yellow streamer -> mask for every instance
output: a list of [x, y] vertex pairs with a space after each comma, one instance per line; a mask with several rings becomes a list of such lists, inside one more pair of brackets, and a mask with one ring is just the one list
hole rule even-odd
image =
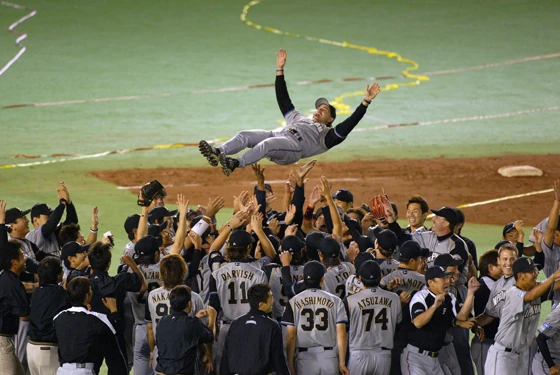
[[[385, 56], [390, 59], [396, 59], [398, 63], [402, 63], [410, 65], [401, 72], [404, 78], [412, 80], [404, 83], [394, 83], [381, 86], [381, 91], [395, 90], [402, 87], [416, 86], [425, 81], [429, 80], [429, 76], [423, 75], [413, 74], [419, 67], [418, 63], [410, 59], [402, 57], [398, 52], [380, 50], [376, 48], [354, 44], [344, 41], [342, 42], [291, 33], [270, 27], [265, 27], [255, 23], [247, 19], [247, 15], [251, 7], [260, 4], [262, 0], [253, 0], [244, 6], [240, 17], [241, 21], [247, 25], [256, 29], [280, 35], [296, 38], [301, 38], [312, 42], [316, 42], [344, 48], [348, 48], [363, 51], [372, 54]], [[352, 97], [364, 95], [366, 91], [358, 91], [356, 92], [343, 94], [335, 98], [331, 103], [337, 110], [337, 114], [351, 114], [351, 107], [344, 103], [344, 99]]]

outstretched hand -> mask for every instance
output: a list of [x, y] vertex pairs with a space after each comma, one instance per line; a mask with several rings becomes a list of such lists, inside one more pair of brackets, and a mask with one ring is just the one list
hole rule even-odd
[[380, 89], [379, 85], [375, 82], [370, 86], [371, 85], [366, 85], [365, 96], [364, 98], [369, 101], [371, 101], [379, 94], [380, 90]]
[[276, 57], [277, 58], [276, 65], [277, 69], [283, 69], [284, 66], [286, 62], [287, 57], [287, 53], [286, 50], [282, 49], [281, 49], [277, 52]]

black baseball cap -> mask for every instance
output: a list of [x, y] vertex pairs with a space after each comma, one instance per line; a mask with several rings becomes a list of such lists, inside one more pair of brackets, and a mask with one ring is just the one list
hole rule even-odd
[[408, 260], [416, 258], [420, 256], [425, 257], [425, 258], [429, 257], [432, 253], [429, 249], [423, 248], [421, 246], [417, 241], [410, 240], [403, 243], [400, 247], [399, 259], [404, 260]]
[[503, 231], [503, 236], [505, 239], [506, 234], [513, 230], [515, 230], [515, 226], [513, 222], [510, 222], [504, 226]]
[[53, 211], [47, 204], [43, 203], [36, 203], [31, 209], [31, 218], [40, 217], [40, 215], [45, 215], [50, 216]]
[[430, 280], [437, 278], [443, 278], [449, 275], [455, 274], [452, 271], [448, 272], [443, 267], [439, 266], [435, 266], [428, 268], [428, 269], [425, 274], [425, 280], [427, 285], [429, 279]]
[[169, 210], [164, 206], [157, 206], [159, 207], [154, 207], [148, 214], [148, 221], [151, 225], [152, 224], [157, 220], [159, 220], [164, 218], [173, 216], [177, 214], [178, 210]]
[[351, 233], [354, 231], [356, 231], [361, 234], [362, 230], [361, 223], [347, 215], [348, 214], [343, 214], [343, 220], [346, 225]]
[[358, 245], [360, 252], [361, 253], [365, 252], [369, 248], [374, 248], [375, 246], [375, 241], [370, 238], [366, 236], [360, 235], [360, 234], [357, 230], [353, 230], [355, 231], [352, 231], [352, 240], [356, 242]]
[[147, 256], [152, 255], [158, 251], [159, 251], [160, 243], [156, 237], [149, 235], [142, 238], [136, 242], [134, 249], [137, 256]]
[[[264, 183], [264, 187], [265, 191], [268, 190], [271, 192], [273, 192], [273, 190], [270, 184], [268, 183]], [[255, 185], [254, 189], [254, 193], [255, 195], [258, 189], [258, 185]]]
[[125, 221], [124, 226], [125, 232], [128, 234], [132, 233], [134, 229], [138, 228], [140, 218], [140, 214], [134, 214], [129, 216], [128, 216]]
[[450, 254], [441, 254], [435, 259], [434, 264], [436, 266], [446, 267], [451, 266], [459, 266], [464, 263], [462, 259], [457, 255], [457, 257], [454, 256]]
[[308, 250], [313, 250], [317, 251], [320, 247], [321, 245], [321, 241], [328, 235], [324, 232], [317, 231], [311, 233], [306, 236], [305, 242]]
[[312, 282], [319, 283], [326, 272], [325, 266], [321, 263], [317, 261], [308, 261], [304, 266], [303, 273], [303, 277], [305, 282]]
[[299, 252], [305, 247], [305, 244], [301, 239], [294, 235], [288, 235], [290, 236], [285, 236], [283, 240], [282, 241], [282, 250], [292, 252], [290, 253]]
[[168, 222], [166, 221], [161, 224], [154, 224], [148, 225], [148, 235], [153, 236], [158, 236], [161, 232], [167, 228], [168, 224]]
[[516, 275], [519, 273], [531, 272], [539, 267], [539, 265], [533, 262], [534, 261], [530, 258], [525, 257], [521, 257], [517, 259], [516, 259], [513, 264], [512, 266], [513, 274]]
[[334, 121], [335, 118], [336, 120], [336, 111], [335, 107], [330, 104], [326, 98], [320, 98], [315, 101], [315, 106], [317, 109], [320, 105], [324, 104], [328, 105], [330, 109], [330, 114]]
[[67, 243], [62, 247], [61, 252], [61, 258], [64, 262], [65, 259], [66, 261], [69, 256], [75, 256], [79, 253], [83, 253], [88, 251], [90, 246], [89, 244], [83, 245], [82, 245], [77, 242], [73, 241]]
[[390, 230], [384, 229], [379, 232], [376, 236], [377, 243], [381, 249], [386, 251], [393, 252], [397, 249], [398, 244], [398, 240], [396, 234]]
[[338, 258], [340, 254], [340, 245], [338, 241], [331, 237], [327, 237], [323, 239], [322, 239], [320, 243], [319, 251], [327, 258], [332, 258], [330, 259]]
[[21, 218], [25, 216], [31, 212], [31, 209], [25, 210], [23, 211], [18, 208], [11, 208], [5, 211], [5, 224], [11, 224], [16, 222], [18, 218]]
[[379, 280], [381, 277], [381, 270], [379, 264], [373, 260], [367, 260], [361, 265], [360, 269], [359, 274], [362, 279], [373, 280]]
[[333, 195], [333, 199], [336, 199], [348, 203], [353, 202], [353, 195], [349, 190], [345, 189], [339, 189], [341, 190], [337, 190]]
[[511, 241], [507, 240], [503, 240], [499, 242], [495, 245], [495, 249], [498, 250], [499, 250], [502, 245], [503, 247], [503, 245], [508, 243], [513, 244]]
[[236, 247], [246, 247], [253, 243], [253, 238], [249, 233], [244, 230], [236, 230], [231, 233], [231, 234], [228, 241], [231, 246]]
[[444, 218], [449, 222], [452, 227], [456, 226], [458, 222], [458, 219], [457, 214], [454, 208], [448, 206], [444, 206], [438, 210], [431, 209], [432, 213], [436, 215]]
[[354, 260], [354, 264], [356, 271], [356, 276], [360, 276], [360, 270], [363, 263], [370, 260], [374, 260], [375, 259], [373, 255], [371, 253], [367, 252], [363, 252], [359, 254], [358, 254]]

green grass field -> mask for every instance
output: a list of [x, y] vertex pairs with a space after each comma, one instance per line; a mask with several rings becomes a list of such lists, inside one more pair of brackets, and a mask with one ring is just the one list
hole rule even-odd
[[[335, 82], [349, 77], [399, 76], [409, 65], [384, 56], [308, 40], [304, 36], [359, 45], [397, 53], [420, 66], [413, 74], [497, 64], [491, 67], [432, 76], [416, 86], [382, 92], [371, 109], [358, 128], [369, 129], [382, 124], [378, 119], [390, 123], [424, 122], [478, 116], [510, 114], [502, 117], [380, 130], [367, 130], [350, 136], [343, 146], [320, 157], [320, 161], [361, 158], [413, 158], [558, 153], [560, 139], [558, 77], [560, 58], [542, 58], [520, 63], [518, 59], [560, 53], [560, 3], [556, 1], [425, 1], [416, 3], [404, 0], [384, 1], [263, 1], [249, 8], [247, 19], [264, 27], [260, 30], [246, 25], [239, 19], [246, 1], [106, 1], [89, 2], [16, 0], [39, 13], [15, 29], [27, 33], [26, 52], [0, 79], [0, 128], [4, 133], [0, 150], [0, 166], [60, 158], [14, 159], [15, 155], [87, 154], [180, 142], [189, 143], [231, 136], [241, 129], [278, 127], [280, 116], [272, 87], [220, 92], [225, 88], [274, 82], [275, 52], [282, 47], [288, 51], [286, 75], [292, 99], [300, 110], [309, 111], [318, 95], [331, 99], [364, 89], [367, 81]], [[88, 224], [91, 207], [100, 206], [101, 232], [112, 230], [117, 236], [117, 253], [127, 242], [122, 227], [126, 215], [137, 211], [135, 197], [89, 175], [88, 171], [131, 168], [201, 166], [206, 164], [195, 147], [136, 152], [26, 167], [0, 169], [0, 195], [10, 206], [29, 207], [40, 200], [55, 204], [57, 182], [65, 180], [83, 222]], [[9, 25], [29, 12], [0, 5], [0, 68], [18, 53], [14, 36], [6, 31]], [[464, 232], [483, 250], [493, 246], [502, 228], [468, 224]], [[10, 105], [65, 102], [85, 99], [86, 103], [5, 109]], [[297, 38], [265, 31], [266, 26], [302, 36]], [[331, 79], [331, 83], [296, 85], [297, 81]], [[352, 107], [360, 102], [360, 95], [343, 100]], [[397, 78], [379, 84], [407, 83], [409, 79]], [[143, 97], [129, 100], [105, 100], [122, 97]], [[547, 110], [516, 115], [516, 111]]]

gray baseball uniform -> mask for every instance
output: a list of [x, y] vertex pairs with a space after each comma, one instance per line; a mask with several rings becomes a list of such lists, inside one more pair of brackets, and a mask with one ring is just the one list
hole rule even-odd
[[375, 259], [375, 261], [379, 264], [381, 271], [382, 278], [383, 277], [388, 275], [392, 272], [396, 270], [399, 266], [399, 262], [394, 259]]
[[505, 303], [506, 293], [509, 289], [515, 285], [515, 278], [511, 276], [507, 278], [503, 276], [495, 282], [490, 292], [490, 296], [487, 303], [485, 310], [485, 314], [491, 317], [498, 319], [501, 317], [502, 309]]
[[489, 349], [485, 366], [485, 374], [509, 374], [526, 375], [529, 369], [529, 349], [534, 339], [539, 320], [541, 307], [541, 302], [540, 298], [531, 302], [525, 302], [524, 298], [527, 292], [513, 286], [505, 293], [505, 302], [501, 311], [500, 324], [496, 335], [494, 344]]
[[401, 292], [406, 292], [412, 295], [412, 294], [425, 287], [425, 277], [421, 274], [416, 271], [403, 268], [398, 268], [381, 279], [380, 284], [382, 287], [386, 287], [393, 279], [397, 278], [403, 280], [403, 284], [392, 290], [396, 293]]
[[[275, 318], [281, 318], [283, 314], [289, 299], [284, 293], [282, 286], [281, 268], [274, 268], [270, 275], [270, 285], [272, 294], [274, 298], [273, 308], [272, 315]], [[303, 266], [291, 265], [290, 267], [290, 271], [292, 278], [292, 283], [296, 283], [302, 279], [303, 275]]]
[[[544, 322], [539, 326], [538, 332], [548, 337], [547, 344], [551, 356], [555, 362], [556, 365], [560, 365], [560, 307], [556, 307], [548, 316]], [[535, 354], [532, 365], [532, 371], [533, 375], [548, 375], [550, 374], [548, 365], [539, 350], [539, 352]]]
[[346, 294], [346, 280], [352, 275], [356, 273], [355, 267], [351, 263], [343, 262], [336, 266], [329, 268], [324, 276], [324, 280], [325, 290], [330, 293], [334, 294], [340, 298], [344, 298]]
[[[560, 245], [553, 243], [552, 249], [542, 242], [541, 243], [545, 257], [545, 261], [543, 266], [543, 271], [546, 277], [550, 277], [560, 266]], [[535, 227], [545, 233], [548, 223], [548, 218], [545, 218]], [[553, 309], [560, 303], [560, 290], [554, 292], [553, 299]]]
[[338, 354], [336, 350], [337, 340], [336, 325], [349, 323], [342, 300], [336, 296], [320, 289], [307, 289], [293, 297], [289, 301], [282, 320], [282, 324], [288, 326], [296, 326], [296, 346], [298, 350], [296, 369], [299, 374], [314, 375], [339, 375]]
[[391, 366], [391, 352], [396, 325], [401, 322], [402, 318], [401, 302], [397, 294], [378, 288], [367, 288], [347, 298], [350, 325], [349, 334], [349, 341], [350, 355], [348, 367], [351, 374], [376, 374], [389, 375]]
[[39, 249], [40, 250], [47, 254], [56, 256], [60, 257], [61, 253], [59, 244], [55, 234], [51, 233], [46, 239], [42, 233], [42, 226], [38, 226], [40, 227], [35, 228], [28, 233], [25, 238], [36, 244]]

